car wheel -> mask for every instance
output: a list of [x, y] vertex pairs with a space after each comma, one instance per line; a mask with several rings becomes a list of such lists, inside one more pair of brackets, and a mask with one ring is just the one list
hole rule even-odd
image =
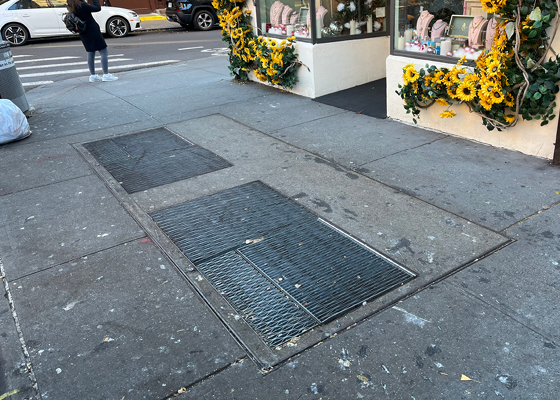
[[194, 17], [193, 24], [196, 29], [206, 31], [212, 29], [212, 28], [214, 24], [214, 18], [210, 11], [202, 10], [204, 11], [199, 11]]
[[29, 38], [29, 34], [26, 28], [20, 24], [14, 23], [10, 23], [5, 26], [2, 30], [2, 38], [10, 43], [11, 46], [18, 46], [26, 44]]
[[116, 38], [123, 37], [127, 36], [130, 30], [128, 23], [126, 20], [120, 17], [114, 17], [109, 19], [107, 23], [107, 27], [106, 32], [112, 37]]

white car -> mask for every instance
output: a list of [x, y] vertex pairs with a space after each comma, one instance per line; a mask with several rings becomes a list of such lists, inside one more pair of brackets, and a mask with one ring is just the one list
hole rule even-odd
[[[7, 41], [13, 46], [23, 45], [31, 38], [36, 38], [73, 35], [65, 26], [62, 20], [63, 14], [67, 13], [66, 0], [0, 0], [0, 31], [2, 39]], [[91, 14], [99, 25], [102, 33], [107, 33], [113, 37], [124, 37], [130, 32], [141, 28], [139, 16], [131, 10], [114, 7], [102, 7], [100, 12]]]

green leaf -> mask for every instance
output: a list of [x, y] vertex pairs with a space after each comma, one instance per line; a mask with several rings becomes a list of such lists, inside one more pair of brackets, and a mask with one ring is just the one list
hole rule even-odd
[[531, 30], [528, 35], [528, 37], [529, 39], [534, 38], [537, 36], [538, 32], [537, 30]]
[[521, 13], [522, 15], [526, 15], [530, 12], [529, 11], [527, 6], [523, 6], [521, 9]]
[[539, 7], [538, 7], [534, 9], [529, 16], [529, 19], [533, 21], [540, 21], [542, 17], [541, 11]]
[[508, 22], [508, 24], [506, 24], [505, 29], [508, 39], [510, 39], [513, 35], [515, 31], [515, 24], [512, 22]]
[[537, 92], [533, 94], [533, 98], [536, 100], [540, 99], [542, 96], [540, 92]]
[[532, 26], [533, 29], [537, 29], [541, 28], [543, 24], [542, 23], [541, 21], [536, 21], [538, 22], [535, 22]]
[[539, 125], [544, 126], [548, 124], [548, 122], [549, 121], [545, 120]]
[[548, 89], [545, 86], [541, 85], [539, 87], [539, 92], [543, 94], [547, 93]]

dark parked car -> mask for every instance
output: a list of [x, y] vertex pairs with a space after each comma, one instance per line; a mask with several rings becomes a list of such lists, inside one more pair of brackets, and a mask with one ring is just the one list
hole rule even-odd
[[212, 5], [212, 1], [208, 0], [167, 0], [166, 16], [169, 21], [176, 22], [185, 28], [191, 25], [196, 29], [201, 30], [208, 30], [212, 29], [218, 20], [216, 11]]

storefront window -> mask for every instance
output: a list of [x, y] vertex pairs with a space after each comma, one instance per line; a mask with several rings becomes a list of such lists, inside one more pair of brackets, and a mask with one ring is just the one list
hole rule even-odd
[[478, 0], [395, 0], [395, 28], [393, 45], [395, 50], [408, 52], [410, 56], [417, 55], [438, 55], [444, 58], [459, 58], [465, 55], [467, 59], [473, 60], [477, 58], [481, 51], [491, 46], [498, 24], [493, 15], [485, 12]]
[[[325, 40], [331, 38], [344, 36], [348, 38], [370, 34], [376, 32], [387, 32], [386, 5], [385, 0], [318, 0], [308, 3], [299, 0], [259, 0], [260, 29], [264, 35], [295, 36], [299, 39]], [[316, 16], [312, 22], [312, 15]]]

